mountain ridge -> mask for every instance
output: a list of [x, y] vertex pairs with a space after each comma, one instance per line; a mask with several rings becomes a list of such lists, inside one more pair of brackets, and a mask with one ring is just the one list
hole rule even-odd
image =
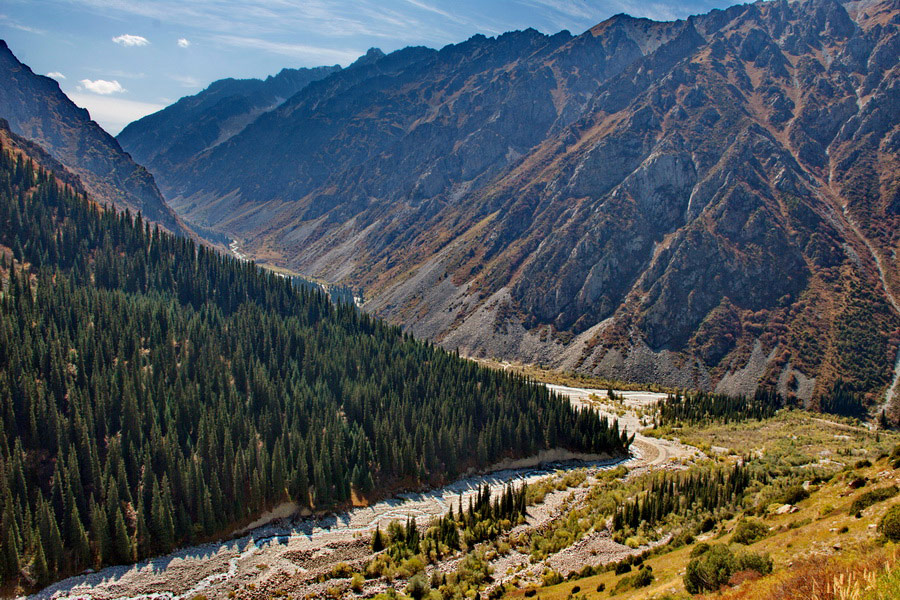
[[88, 111], [75, 105], [62, 91], [55, 80], [35, 73], [15, 57], [4, 40], [0, 40], [0, 114], [8, 123], [13, 132], [33, 141], [77, 175], [96, 201], [109, 203], [119, 208], [143, 213], [144, 217], [163, 226], [170, 231], [184, 235], [194, 235], [165, 202], [150, 172], [136, 162], [123, 150], [118, 141], [91, 119]]
[[808, 1], [745, 4], [665, 24], [617, 16], [578, 36], [516, 32], [493, 38], [478, 37], [437, 50], [404, 49], [310, 85], [221, 145], [195, 157], [170, 176], [169, 198], [183, 215], [236, 237], [252, 257], [328, 280], [364, 286], [368, 308], [417, 334], [475, 356], [510, 358], [614, 377], [742, 394], [767, 384], [802, 403], [813, 404], [843, 379], [874, 405], [890, 385], [900, 337], [900, 318], [889, 301], [900, 286], [896, 114], [900, 14], [895, 2]]
[[117, 138], [139, 162], [157, 171], [165, 178], [166, 171], [176, 164], [225, 141], [239, 132], [261, 114], [276, 107], [311, 82], [340, 70], [338, 65], [308, 69], [282, 69], [278, 74], [269, 76], [265, 79], [237, 79], [229, 78], [215, 81], [198, 94], [183, 97], [173, 104], [155, 113], [146, 116], [126, 126]]

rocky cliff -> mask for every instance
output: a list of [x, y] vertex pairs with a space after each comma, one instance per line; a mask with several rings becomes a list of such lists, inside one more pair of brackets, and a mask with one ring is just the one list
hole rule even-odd
[[133, 212], [141, 211], [145, 218], [161, 225], [170, 231], [185, 234], [191, 233], [163, 199], [150, 172], [133, 161], [116, 140], [91, 119], [87, 111], [76, 106], [61, 90], [56, 80], [36, 74], [14, 56], [4, 41], [0, 40], [0, 117], [7, 121], [12, 131], [38, 144], [56, 160], [77, 175], [92, 198], [101, 203], [109, 203], [121, 209], [129, 209]]
[[166, 184], [175, 207], [190, 219], [240, 239], [246, 251], [259, 259], [365, 289], [369, 309], [421, 335], [471, 354], [517, 359], [626, 379], [744, 392], [764, 383], [809, 402], [843, 378], [875, 404], [891, 386], [900, 335], [900, 164], [900, 78], [900, 6], [894, 2], [774, 1], [738, 6], [667, 24], [619, 15], [578, 36], [523, 31], [492, 38], [478, 37], [438, 50], [411, 47], [385, 56], [375, 52], [348, 68], [313, 83], [227, 140], [173, 167]]

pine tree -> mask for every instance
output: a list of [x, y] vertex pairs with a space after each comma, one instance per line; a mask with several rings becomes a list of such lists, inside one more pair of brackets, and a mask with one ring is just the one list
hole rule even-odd
[[380, 530], [380, 526], [376, 524], [376, 529], [374, 533], [371, 546], [373, 552], [378, 552], [384, 549], [385, 546], [383, 536]]
[[122, 563], [130, 562], [134, 560], [133, 545], [132, 541], [128, 534], [123, 515], [121, 509], [117, 509], [114, 520], [115, 524], [113, 532], [113, 543], [114, 561]]

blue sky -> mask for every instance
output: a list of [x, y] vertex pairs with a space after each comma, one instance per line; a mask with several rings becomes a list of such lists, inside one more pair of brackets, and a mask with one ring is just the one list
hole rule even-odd
[[533, 27], [547, 34], [566, 29], [577, 34], [618, 12], [668, 21], [736, 3], [732, 0], [468, 0], [4, 0], [0, 5], [0, 37], [6, 40], [15, 55], [39, 74], [51, 74], [75, 103], [88, 109], [94, 119], [115, 135], [129, 122], [206, 87], [212, 81], [227, 77], [264, 77], [285, 68], [338, 64], [346, 66], [372, 46], [388, 52], [413, 44], [437, 48], [464, 40], [477, 33], [493, 36], [512, 30]]

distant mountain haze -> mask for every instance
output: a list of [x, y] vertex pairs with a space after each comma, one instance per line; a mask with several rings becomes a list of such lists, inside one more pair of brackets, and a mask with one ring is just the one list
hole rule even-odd
[[[775, 1], [731, 7], [681, 21], [662, 23], [618, 15], [579, 36], [517, 31], [494, 38], [480, 36], [437, 50], [415, 46], [385, 55], [374, 50], [346, 69], [306, 74], [312, 80], [277, 106], [278, 93], [253, 102], [222, 83], [128, 127], [119, 138], [124, 148], [149, 164], [172, 206], [189, 222], [240, 239], [247, 254], [321, 279], [365, 288], [367, 309], [445, 346], [473, 355], [515, 359], [624, 379], [747, 393], [762, 384], [812, 404], [841, 378], [877, 406], [894, 379], [900, 331], [900, 270], [896, 251], [900, 248], [900, 10], [896, 2]], [[187, 148], [189, 133], [179, 137], [179, 122], [209, 129], [199, 142]]]
[[55, 80], [35, 73], [15, 57], [5, 42], [0, 39], [0, 117], [7, 121], [11, 131], [38, 144], [55, 159], [79, 177], [85, 188], [97, 202], [111, 204], [120, 209], [129, 209], [134, 213], [140, 211], [149, 220], [159, 224], [174, 233], [190, 234], [189, 230], [163, 199], [150, 172], [132, 160], [115, 139], [91, 119], [87, 111], [75, 105], [61, 90]]
[[216, 81], [203, 91], [193, 96], [185, 97], [165, 109], [130, 124], [118, 135], [118, 139], [137, 161], [166, 178], [169, 170], [237, 134], [260, 114], [277, 106], [310, 83], [341, 69], [339, 65], [309, 69], [284, 69], [279, 73], [264, 80], [254, 79], [237, 80], [229, 79]]

